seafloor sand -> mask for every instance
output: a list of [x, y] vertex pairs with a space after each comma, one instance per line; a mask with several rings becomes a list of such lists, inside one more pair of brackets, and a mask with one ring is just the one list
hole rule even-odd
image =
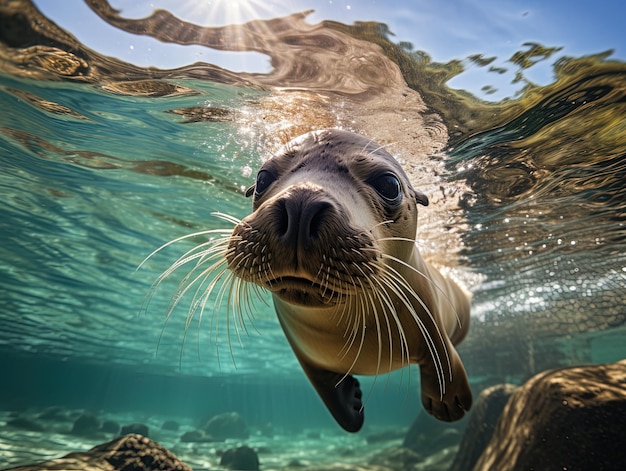
[[[246, 444], [258, 452], [261, 469], [266, 470], [289, 468], [351, 470], [367, 469], [390, 470], [395, 468], [385, 466], [381, 461], [385, 451], [400, 446], [405, 431], [372, 427], [358, 434], [349, 434], [338, 429], [310, 429], [294, 424], [293, 429], [275, 428], [270, 432], [251, 427], [249, 439], [230, 439], [221, 442], [203, 443], [182, 443], [180, 438], [184, 433], [198, 428], [198, 424], [189, 419], [166, 417], [124, 414], [111, 414], [102, 412], [95, 414], [101, 422], [114, 421], [122, 425], [137, 423], [143, 423], [149, 427], [149, 437], [167, 448], [195, 470], [220, 469], [219, 464], [221, 451]], [[0, 411], [0, 469], [36, 463], [60, 457], [75, 451], [86, 451], [95, 446], [116, 438], [116, 433], [99, 432], [91, 438], [71, 434], [73, 420], [84, 411], [63, 411], [53, 420], [42, 420], [43, 409], [17, 412]], [[449, 447], [421, 460], [411, 470], [427, 470], [447, 469], [454, 457], [457, 447]], [[45, 431], [32, 431], [7, 424], [18, 417], [39, 425]], [[178, 431], [164, 430], [161, 425], [168, 420], [175, 420], [180, 426]], [[371, 466], [375, 462], [380, 466]]]

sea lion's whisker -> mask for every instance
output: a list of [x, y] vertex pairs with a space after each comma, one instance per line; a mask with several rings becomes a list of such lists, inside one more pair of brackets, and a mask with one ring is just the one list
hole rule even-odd
[[[382, 360], [382, 337], [377, 306], [372, 296], [372, 290], [366, 290], [361, 282], [361, 287], [366, 294], [370, 305], [372, 306], [372, 311], [374, 319], [375, 319], [378, 344], [378, 355], [376, 368], [374, 378], [367, 394], [362, 402], [363, 406], [368, 402], [379, 377]], [[389, 324], [387, 320], [388, 329], [389, 331]]]
[[248, 336], [249, 334], [245, 318], [247, 318], [250, 324], [258, 334], [259, 332], [254, 323], [253, 317], [251, 313], [251, 309], [248, 290], [249, 283], [240, 278], [237, 278], [237, 282], [235, 288], [235, 300], [237, 307], [237, 312], [240, 324]]
[[[435, 323], [434, 317], [432, 313], [422, 300], [414, 291], [408, 284], [408, 283], [397, 270], [390, 265], [386, 264], [385, 267], [390, 270], [391, 270], [398, 276], [399, 280], [402, 280], [403, 284], [407, 289], [418, 301], [426, 311], [433, 323]], [[436, 283], [435, 283], [425, 274], [403, 261], [393, 256], [386, 254], [382, 254], [382, 257], [386, 259], [392, 260], [408, 268], [410, 268], [417, 274], [421, 276], [426, 280], [430, 282], [433, 287], [437, 287]], [[445, 293], [442, 293], [448, 302], [450, 302]]]
[[[204, 308], [215, 286], [222, 278], [227, 271], [225, 267], [216, 276], [214, 273], [214, 269], [208, 269], [202, 272], [197, 279], [198, 279], [204, 275], [203, 281], [199, 283], [191, 302], [190, 308], [189, 308], [185, 325], [185, 334], [186, 334], [196, 313], [200, 310], [198, 317], [198, 333], [200, 330], [204, 312]], [[208, 286], [204, 288], [205, 281], [211, 276], [213, 276]], [[189, 289], [194, 284], [192, 283], [185, 289]], [[199, 343], [198, 341], [198, 356], [199, 354]]]
[[[352, 348], [356, 339], [358, 333], [359, 321], [360, 321], [359, 317], [354, 315], [349, 318], [350, 322], [346, 322], [345, 329], [343, 333], [343, 336], [346, 340], [340, 351], [338, 353], [339, 359], [344, 360]], [[353, 297], [349, 297], [348, 302], [343, 305], [342, 317], [344, 313], [353, 313], [352, 307]], [[352, 365], [353, 367], [359, 355], [360, 348], [358, 350]], [[357, 301], [363, 301], [357, 299]]]
[[[214, 266], [206, 270], [208, 273], [204, 280], [198, 285], [198, 288], [192, 299], [192, 305], [190, 306], [186, 328], [187, 329], [190, 324], [193, 317], [199, 308], [197, 330], [199, 334], [201, 330], [202, 321], [204, 316], [205, 307], [215, 287], [219, 283], [225, 283], [233, 275], [229, 272], [227, 267], [225, 267], [216, 274], [213, 272], [221, 265], [217, 263]], [[203, 288], [205, 281], [209, 276], [213, 276], [207, 286]], [[199, 336], [198, 334], [198, 358], [200, 353]], [[222, 279], [226, 274], [226, 279]]]
[[[202, 279], [197, 285], [196, 290], [193, 297], [192, 296], [190, 307], [188, 311], [185, 327], [185, 329], [188, 329], [194, 316], [198, 309], [207, 302], [205, 300], [209, 298], [214, 287], [219, 281], [227, 270], [225, 267], [216, 275], [213, 274], [214, 270], [208, 269], [203, 271], [190, 283], [185, 287], [184, 291], [179, 294], [179, 299], [183, 297], [187, 290], [191, 289], [191, 287], [195, 285], [197, 280]], [[208, 286], [204, 287], [205, 282], [212, 276], [213, 276]]]
[[[241, 279], [237, 277], [233, 277], [229, 286], [227, 300], [227, 313], [232, 313], [232, 315], [228, 317], [227, 329], [229, 329], [231, 317], [233, 322], [238, 342], [240, 346], [244, 346], [241, 339], [240, 327], [248, 334], [247, 330], [240, 311], [240, 306], [238, 303], [238, 298], [232, 294], [237, 291]], [[229, 333], [229, 346], [231, 351], [231, 355], [233, 354], [230, 339], [230, 330]]]
[[156, 254], [171, 245], [186, 239], [205, 235], [212, 234], [216, 234], [229, 235], [233, 231], [229, 229], [210, 229], [184, 235], [169, 241], [156, 249], [147, 256], [138, 266], [136, 270], [138, 270], [151, 258]]
[[[391, 220], [384, 220], [374, 225], [367, 231], [362, 231], [365, 233], [373, 234], [374, 229], [375, 229], [378, 227], [393, 223], [395, 221]], [[377, 240], [379, 240], [378, 237]]]
[[441, 341], [443, 349], [445, 353], [451, 378], [452, 373], [451, 369], [451, 365], [445, 342], [442, 337], [441, 332], [432, 314], [421, 298], [406, 284], [406, 282], [396, 270], [387, 265], [384, 277], [389, 277], [394, 283], [398, 283], [400, 288], [404, 288], [397, 293], [402, 296], [400, 297], [419, 327], [425, 340], [434, 363], [440, 387], [441, 399], [446, 391], [443, 370], [443, 366], [441, 363], [441, 359], [438, 354], [434, 340], [410, 301], [405, 295], [405, 291], [418, 301], [418, 302], [425, 311], [430, 319]]
[[220, 263], [223, 263], [224, 254], [226, 249], [214, 243], [212, 248], [199, 252], [193, 255], [188, 255], [191, 251], [181, 257], [164, 272], [158, 277], [153, 288], [155, 289], [168, 277], [176, 270], [182, 266], [194, 260], [198, 260], [195, 267], [179, 282], [179, 287], [185, 284], [193, 273], [201, 264], [216, 258], [220, 259]]
[[439, 357], [435, 343], [427, 328], [415, 310], [408, 298], [406, 298], [400, 287], [398, 287], [396, 283], [401, 282], [396, 275], [390, 273], [386, 273], [380, 277], [393, 289], [397, 292], [399, 298], [408, 310], [419, 329], [426, 344], [429, 354], [433, 361], [437, 375], [437, 380], [439, 384], [439, 390], [442, 398], [445, 393], [445, 388], [443, 366]]
[[[189, 281], [199, 267], [198, 264], [180, 281], [176, 290], [170, 301], [167, 310], [167, 316], [171, 316], [176, 307], [180, 302], [189, 289], [195, 285], [201, 278], [205, 279], [220, 266], [224, 264], [224, 259], [220, 259], [208, 267], [204, 269], [193, 279]], [[195, 312], [194, 303], [199, 292], [203, 284], [203, 282], [198, 285], [196, 293], [190, 303], [189, 313]]]
[[[400, 338], [401, 364], [403, 368], [405, 364], [410, 364], [410, 354], [408, 341], [404, 329], [397, 313], [396, 307], [393, 305], [393, 301], [391, 299], [391, 295], [384, 285], [386, 285], [392, 292], [394, 294], [400, 298], [401, 296], [397, 293], [398, 287], [393, 283], [383, 277], [381, 280], [374, 278], [378, 286], [375, 293], [384, 293], [385, 296], [380, 296], [381, 301], [387, 306], [388, 312], [390, 312], [396, 324]], [[409, 381], [408, 385], [410, 385], [410, 369], [409, 372]]]
[[240, 223], [241, 223], [241, 219], [235, 217], [226, 213], [221, 213], [223, 212], [215, 211], [217, 212], [212, 212], [210, 213], [211, 215], [219, 218], [232, 223], [233, 225], [234, 226]]
[[[361, 153], [365, 153], [366, 149], [373, 143], [376, 142], [372, 139], [368, 139], [370, 140], [366, 143], [365, 144], [361, 150]], [[366, 155], [370, 155], [369, 153]]]
[[[270, 262], [266, 263], [267, 268], [264, 272], [266, 276], [266, 280], [268, 285], [271, 287], [272, 283], [272, 280], [276, 280], [277, 278], [275, 274], [273, 273], [272, 269]], [[271, 278], [269, 278], [269, 275], [271, 275]]]
[[[358, 327], [361, 326], [361, 337], [357, 351], [351, 364], [347, 369], [346, 373], [336, 382], [335, 387], [337, 387], [344, 379], [350, 375], [360, 356], [364, 343], [366, 331], [366, 325], [365, 323], [367, 310], [364, 304], [365, 302], [361, 296], [354, 300], [359, 303], [360, 308], [353, 308], [350, 304], [349, 312], [354, 313], [354, 319], [353, 330], [355, 333], [354, 339], [356, 339], [356, 333], [358, 333]], [[353, 343], [348, 346], [347, 342], [342, 349], [343, 353], [340, 359], [344, 359], [352, 348]], [[350, 302], [355, 298], [351, 295]], [[359, 282], [362, 288], [361, 279]], [[361, 314], [359, 318], [359, 313]]]
[[325, 254], [322, 254], [322, 259], [319, 265], [319, 268], [314, 278], [313, 279], [315, 283], [319, 278], [320, 280], [320, 286], [321, 284], [321, 280], [320, 275], [324, 269], [324, 268], [326, 265], [326, 258]]
[[[393, 370], [393, 337], [391, 329], [391, 325], [388, 318], [388, 311], [393, 316], [399, 327], [399, 323], [395, 309], [391, 304], [386, 302], [388, 309], [382, 309], [387, 326], [389, 345], [389, 371]], [[375, 276], [370, 280], [365, 273], [359, 264], [353, 264], [361, 273], [371, 289], [366, 291], [367, 293], [374, 292], [380, 301], [383, 300], [379, 297], [380, 291], [373, 286], [373, 281], [377, 281], [377, 277]], [[374, 299], [370, 298], [373, 306], [378, 306], [380, 303], [375, 303]], [[388, 298], [388, 293], [381, 285], [381, 288]]]
[[[353, 297], [349, 295], [343, 293], [347, 293], [347, 282], [344, 281], [342, 285], [342, 280], [338, 280], [338, 287], [337, 300], [335, 304], [335, 307], [330, 315], [330, 319], [337, 319], [338, 315], [340, 320], [346, 311], [350, 312], [351, 307], [353, 299]], [[342, 313], [340, 315], [339, 311], [340, 307], [342, 309]], [[341, 323], [338, 321], [335, 322], [339, 325]]]
[[[399, 318], [395, 307], [392, 302], [390, 293], [376, 277], [377, 287], [372, 286], [373, 290], [380, 302], [386, 305], [387, 309], [382, 310], [385, 314], [386, 320], [388, 326], [390, 350], [389, 367], [389, 371], [393, 371], [393, 338], [391, 330], [391, 323], [389, 320], [389, 314], [393, 318], [400, 337], [400, 345], [402, 376], [404, 373], [405, 360], [407, 365], [409, 362], [409, 353], [408, 344], [405, 333]], [[389, 374], [387, 377], [387, 386], [391, 380]]]
[[246, 315], [256, 332], [260, 333], [257, 328], [254, 322], [254, 311], [252, 307], [251, 294], [250, 290], [254, 288], [254, 295], [262, 302], [267, 306], [269, 306], [263, 297], [262, 297], [259, 286], [257, 284], [249, 282], [245, 282], [242, 284], [243, 290], [243, 294], [245, 303], [245, 307]]
[[[459, 327], [463, 327], [460, 318], [460, 317], [454, 305], [447, 294], [441, 286], [437, 283], [430, 277], [421, 271], [409, 264], [399, 259], [388, 254], [382, 254], [383, 258], [389, 259], [399, 263], [403, 265], [417, 274], [430, 283], [435, 289], [441, 293], [453, 311], [456, 317]], [[400, 240], [411, 241], [411, 239], [397, 238], [394, 237], [390, 238], [378, 239], [380, 240]]]
[[[383, 145], [380, 144], [375, 148], [369, 151], [369, 152], [365, 155], [368, 156], [372, 155], [380, 150], [385, 149], [385, 148], [393, 145], [397, 143], [395, 142], [391, 142]], [[363, 154], [371, 144], [375, 144], [375, 142], [373, 139], [369, 139], [371, 140], [365, 145], [361, 151]]]
[[[181, 344], [179, 359], [179, 366], [182, 370], [182, 360], [188, 334], [190, 325], [193, 318], [198, 307], [198, 300], [195, 299], [204, 283], [203, 280], [199, 285], [192, 299], [190, 309], [189, 309], [185, 323], [183, 337]], [[177, 292], [177, 302], [172, 306], [172, 310], [177, 306], [178, 300], [182, 299], [186, 291], [192, 287], [197, 279], [204, 278], [204, 281], [212, 272], [211, 268], [203, 271], [196, 278], [194, 281], [187, 285], [182, 293]], [[199, 320], [201, 320], [204, 303], [202, 303], [201, 314], [200, 312]], [[171, 316], [171, 311], [168, 311], [168, 317]]]
[[[219, 312], [216, 316], [217, 309], [222, 306], [224, 301], [228, 287], [232, 287], [235, 277], [232, 272], [228, 271], [226, 277], [220, 286], [216, 295], [216, 300], [213, 306], [211, 318], [211, 329], [215, 322], [215, 346], [218, 365], [221, 369], [221, 362], [219, 352], [219, 323], [220, 319]], [[232, 347], [230, 331], [230, 317], [227, 312], [226, 317], [226, 327], [229, 351], [233, 365], [236, 369], [237, 367]], [[204, 304], [202, 308], [204, 311]]]
[[230, 260], [229, 264], [232, 271], [233, 267], [237, 270], [245, 271], [246, 267], [246, 263], [253, 257], [252, 253], [239, 252]]
[[407, 295], [407, 293], [412, 295], [429, 315], [438, 333], [440, 334], [439, 330], [428, 308], [406, 283], [406, 281], [392, 267], [386, 266], [384, 272], [381, 276], [381, 280], [385, 281], [398, 297], [399, 299], [408, 310], [411, 316], [418, 326], [428, 346], [432, 357], [437, 369], [443, 371], [439, 357], [437, 354], [436, 345], [429, 331], [421, 318], [416, 311]]
[[[388, 312], [390, 312], [396, 324], [400, 335], [401, 345], [401, 363], [403, 367], [405, 359], [407, 360], [407, 365], [409, 362], [410, 352], [409, 352], [407, 339], [396, 309], [390, 297], [389, 293], [381, 281], [376, 276], [372, 280], [368, 280], [378, 295], [382, 292], [386, 295], [378, 297], [387, 307]], [[393, 284], [385, 283], [392, 291], [393, 294], [399, 295], [399, 288]], [[377, 286], [375, 288], [371, 283], [376, 282]]]
[[[378, 277], [374, 278], [378, 286], [376, 290], [377, 294], [383, 292], [386, 296], [380, 298], [385, 304], [392, 315], [396, 324], [400, 338], [401, 363], [402, 367], [405, 366], [405, 360], [407, 365], [410, 365], [410, 354], [409, 345], [404, 328], [391, 299], [391, 295], [388, 290], [388, 289], [406, 304], [406, 299], [402, 299], [403, 297], [401, 290], [395, 283], [393, 279], [388, 276], [383, 275], [380, 279]], [[411, 370], [409, 368], [408, 373], [407, 391], [406, 396], [408, 398], [410, 383]], [[412, 306], [405, 306], [411, 311]], [[404, 368], [402, 369], [402, 375], [404, 375]]]
[[[176, 290], [170, 301], [167, 311], [168, 315], [172, 313], [171, 312], [192, 284], [193, 285], [202, 274], [191, 282], [189, 280], [199, 267], [201, 263], [197, 262], [194, 268], [187, 273], [180, 281]], [[177, 262], [174, 264], [159, 277], [159, 283], [169, 276], [178, 268], [184, 264], [189, 262], [197, 258], [202, 258], [203, 252], [194, 257], [184, 257], [184, 261], [181, 263]], [[202, 273], [210, 272], [223, 263], [221, 252], [217, 251], [212, 257], [205, 258], [205, 262], [214, 258], [219, 258], [219, 260], [207, 269], [203, 269]]]

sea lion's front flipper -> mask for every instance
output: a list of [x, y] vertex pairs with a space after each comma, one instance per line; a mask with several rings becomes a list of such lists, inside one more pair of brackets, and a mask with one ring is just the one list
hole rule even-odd
[[[450, 343], [448, 352], [450, 361], [451, 377], [444, 374], [442, 378], [436, 374], [434, 363], [430, 362], [420, 365], [420, 379], [422, 395], [422, 402], [425, 410], [438, 419], [449, 422], [461, 419], [472, 406], [472, 394], [464, 367], [454, 347]], [[443, 394], [441, 390], [442, 383], [444, 388]]]
[[362, 426], [364, 421], [364, 409], [362, 403], [362, 392], [358, 380], [351, 376], [316, 368], [306, 363], [301, 361], [301, 364], [305, 373], [332, 415], [341, 427], [350, 432], [358, 432]]

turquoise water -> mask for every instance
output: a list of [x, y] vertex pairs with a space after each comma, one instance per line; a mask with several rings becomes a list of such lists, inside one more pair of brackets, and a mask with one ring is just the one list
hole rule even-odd
[[[107, 364], [111, 362], [151, 364], [168, 364], [170, 343], [178, 349], [180, 324], [168, 326], [160, 343], [161, 355], [155, 356], [168, 295], [153, 300], [148, 314], [140, 315], [151, 283], [170, 261], [168, 257], [156, 258], [140, 272], [136, 270], [146, 256], [169, 239], [205, 227], [200, 221], [217, 222], [210, 213], [219, 209], [243, 217], [246, 205], [235, 191], [247, 182], [241, 175], [242, 168], [258, 163], [259, 156], [238, 143], [233, 126], [217, 124], [208, 132], [180, 124], [180, 119], [164, 112], [169, 109], [202, 103], [202, 97], [154, 100], [125, 99], [90, 88], [71, 85], [43, 86], [34, 82], [19, 82], [5, 76], [1, 105], [13, 113], [3, 115], [4, 143], [2, 184], [9, 198], [1, 213], [7, 241], [2, 247], [7, 291], [11, 296], [10, 305], [23, 321], [26, 332], [15, 327], [15, 319], [3, 318], [4, 346], [20, 345], [25, 352], [76, 355]], [[80, 111], [82, 118], [49, 115], [10, 92], [17, 89]], [[246, 102], [234, 89], [200, 83], [188, 83], [206, 97], [234, 107]], [[136, 339], [149, 338], [147, 345], [139, 345]]]
[[[348, 128], [387, 142], [432, 199], [418, 238], [425, 254], [468, 286], [474, 294], [470, 335], [459, 348], [475, 392], [498, 382], [520, 383], [545, 368], [614, 361], [625, 358], [626, 280], [626, 128], [624, 124], [626, 77], [622, 45], [612, 36], [588, 51], [573, 43], [569, 49], [516, 43], [517, 63], [499, 57], [491, 66], [506, 64], [509, 75], [492, 71], [494, 93], [471, 77], [487, 67], [466, 51], [448, 50], [455, 61], [408, 38], [390, 35], [387, 28], [409, 34], [399, 11], [389, 17], [389, 26], [373, 23], [351, 24], [354, 20], [322, 9], [306, 21], [331, 20], [314, 29], [287, 22], [298, 33], [276, 39], [270, 33], [261, 46], [230, 44], [271, 57], [276, 70], [256, 64], [229, 70], [200, 65], [160, 74], [137, 59], [142, 42], [152, 40], [148, 60], [158, 61], [157, 40], [120, 32], [132, 27], [118, 18], [107, 24], [81, 3], [79, 14], [117, 38], [105, 47], [133, 38], [135, 55], [119, 52], [116, 57], [134, 66], [106, 58], [116, 51], [98, 49], [81, 26], [72, 48], [52, 29], [37, 34], [0, 33], [0, 186], [4, 203], [0, 208], [0, 370], [6, 382], [0, 395], [5, 412], [18, 411], [31, 417], [50, 405], [157, 424], [161, 417], [173, 417], [190, 427], [216, 413], [238, 410], [257, 431], [270, 421], [283, 443], [292, 443], [291, 449], [313, 448], [303, 460], [358, 462], [359, 451], [349, 460], [323, 440], [313, 446], [305, 437], [312, 430], [323, 430], [328, 440], [360, 451], [364, 438], [342, 436], [306, 380], [277, 323], [268, 296], [255, 304], [254, 320], [244, 327], [229, 318], [224, 305], [214, 317], [194, 318], [187, 330], [185, 302], [168, 319], [165, 314], [180, 277], [167, 278], [155, 291], [152, 283], [182, 254], [205, 239], [198, 237], [166, 247], [137, 269], [152, 252], [172, 239], [207, 229], [230, 227], [211, 213], [222, 212], [241, 218], [250, 212], [251, 203], [244, 195], [262, 161], [288, 136], [330, 125]], [[407, 428], [420, 411], [417, 370], [362, 380], [368, 393], [366, 431]], [[55, 430], [37, 453], [31, 445], [42, 437], [4, 427], [0, 435], [0, 466], [24, 464], [90, 447], [105, 440], [78, 442]], [[90, 65], [86, 73], [66, 74], [58, 51], [70, 51]], [[66, 29], [75, 21], [42, 2], [41, 11]], [[200, 59], [210, 62], [210, 49], [199, 59], [177, 45], [182, 67]], [[376, 9], [353, 8], [360, 22], [378, 18]], [[542, 84], [529, 82], [538, 67], [550, 69]], [[37, 17], [27, 2], [15, 3], [26, 19]], [[356, 57], [366, 65], [331, 73]], [[517, 40], [518, 33], [500, 32], [503, 42]], [[3, 18], [18, 21], [7, 5], [2, 5]], [[279, 448], [255, 434], [252, 443]], [[283, 449], [285, 458], [274, 458], [277, 468], [293, 457]], [[178, 437], [160, 433], [165, 443], [177, 443]], [[391, 96], [413, 100], [399, 107]], [[496, 85], [502, 74], [516, 82]], [[41, 43], [56, 50], [33, 49]], [[470, 36], [480, 35], [469, 22]], [[469, 90], [451, 88], [465, 83]], [[616, 47], [615, 55], [601, 52]]]

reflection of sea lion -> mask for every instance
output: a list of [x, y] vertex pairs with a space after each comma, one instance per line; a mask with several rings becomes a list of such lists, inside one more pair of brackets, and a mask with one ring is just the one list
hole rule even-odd
[[272, 293], [278, 319], [304, 371], [338, 423], [348, 431], [359, 431], [364, 419], [359, 383], [351, 374], [371, 375], [398, 369], [414, 362], [420, 365], [423, 406], [438, 419], [449, 421], [460, 419], [471, 405], [471, 394], [463, 365], [453, 345], [462, 340], [469, 328], [469, 298], [463, 290], [428, 265], [421, 257], [416, 244], [417, 204], [428, 205], [427, 198], [412, 188], [399, 164], [377, 144], [359, 135], [339, 130], [324, 130], [302, 136], [289, 143], [282, 152], [265, 162], [247, 195], [254, 195], [254, 212], [236, 225], [224, 253], [230, 270], [241, 280], [259, 285]]

